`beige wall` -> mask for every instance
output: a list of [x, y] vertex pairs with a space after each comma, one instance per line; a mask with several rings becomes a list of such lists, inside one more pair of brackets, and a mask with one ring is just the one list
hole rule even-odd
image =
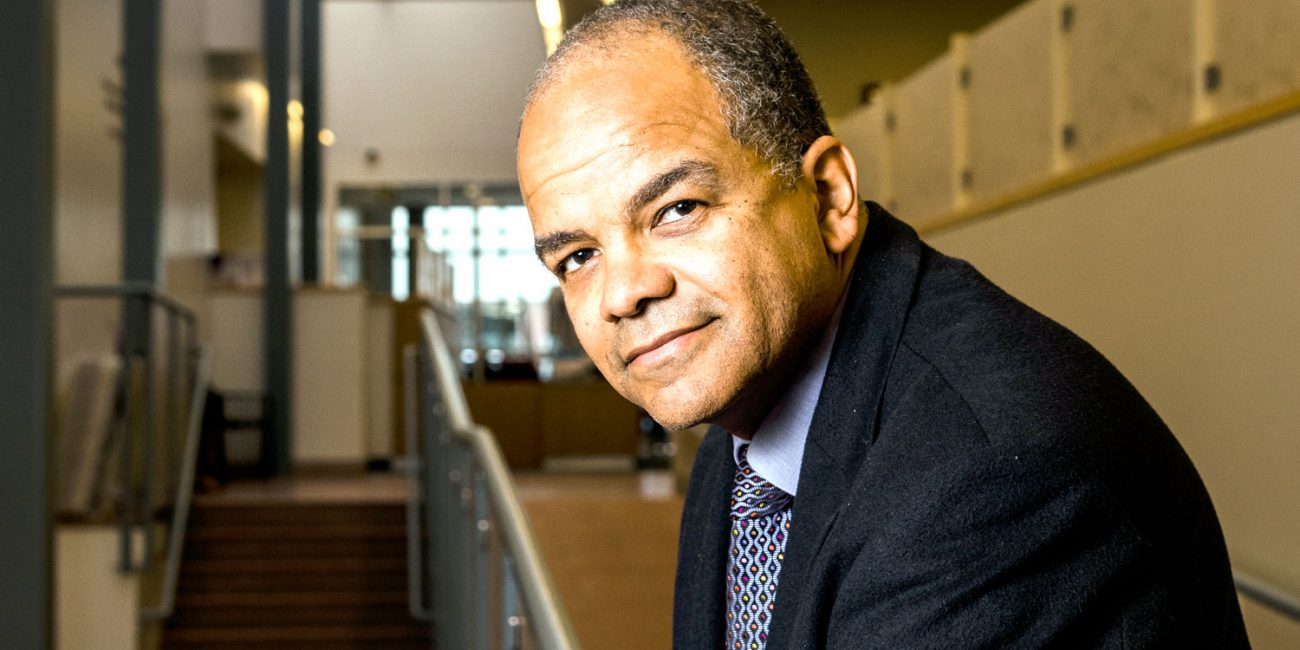
[[123, 575], [118, 569], [120, 546], [119, 530], [114, 526], [64, 525], [55, 530], [55, 551], [58, 561], [55, 570], [56, 600], [55, 627], [55, 649], [60, 650], [136, 650], [140, 647], [139, 638], [140, 579], [134, 574]]
[[1256, 650], [1293, 650], [1300, 640], [1300, 622], [1288, 618], [1273, 610], [1243, 597], [1241, 601], [1243, 614], [1251, 643]]
[[372, 458], [390, 457], [395, 451], [394, 434], [405, 435], [405, 431], [395, 432], [396, 421], [393, 410], [397, 404], [395, 400], [393, 373], [405, 371], [394, 367], [394, 309], [392, 300], [386, 296], [372, 296], [367, 300], [366, 317], [366, 373], [364, 381], [367, 394], [366, 410], [368, 431], [367, 442], [367, 457]]
[[[56, 281], [61, 284], [117, 283], [121, 276], [121, 115], [114, 106], [120, 102], [121, 70], [118, 64], [121, 47], [121, 0], [59, 0], [56, 11], [56, 107], [55, 201]], [[196, 0], [163, 3], [160, 48], [160, 106], [162, 113], [162, 176], [160, 249], [165, 258], [204, 255], [215, 248], [213, 163], [207, 89], [202, 46], [204, 3]]]
[[[375, 393], [370, 385], [374, 369], [368, 365], [374, 349], [366, 291], [301, 288], [294, 291], [293, 390], [294, 427], [292, 442], [293, 461], [309, 464], [351, 464], [359, 468], [370, 454], [383, 452], [371, 438], [372, 418], [369, 407]], [[213, 291], [207, 298], [208, 341], [213, 351], [212, 383], [217, 391], [264, 391], [262, 295], [258, 290], [222, 289]]]
[[218, 138], [216, 146], [219, 180], [217, 184], [216, 205], [218, 217], [218, 239], [221, 252], [259, 256], [265, 249], [264, 244], [263, 167], [242, 150], [224, 138]]
[[162, 23], [160, 73], [160, 93], [162, 141], [162, 180], [160, 249], [165, 258], [205, 256], [216, 250], [215, 169], [209, 87], [207, 79], [203, 36], [206, 1], [202, 0], [162, 1]]
[[368, 447], [367, 385], [368, 369], [366, 359], [369, 352], [367, 318], [367, 297], [364, 289], [348, 290], [299, 289], [294, 293], [293, 416], [292, 456], [295, 463], [341, 463], [361, 467], [367, 457]]
[[997, 283], [1091, 341], [1133, 381], [1167, 421], [1197, 465], [1216, 503], [1235, 566], [1300, 594], [1300, 436], [1296, 436], [1300, 413], [1300, 336], [1296, 335], [1300, 316], [1300, 184], [1294, 181], [1300, 165], [1300, 116], [1293, 116], [1180, 152], [1114, 175], [926, 237], [940, 250], [969, 260]]
[[[115, 284], [121, 281], [122, 258], [121, 32], [122, 0], [59, 0], [53, 4], [55, 36], [54, 187], [55, 283], [60, 285]], [[192, 307], [200, 305], [203, 282], [202, 259], [215, 245], [212, 154], [206, 76], [202, 42], [204, 0], [179, 0], [162, 3], [159, 74], [162, 170], [160, 193], [159, 270], [162, 287]], [[139, 607], [138, 578], [119, 575], [117, 529], [89, 526], [60, 526], [55, 534], [55, 620], [58, 648], [135, 648], [139, 646], [138, 612]], [[113, 354], [120, 338], [119, 312], [104, 301], [59, 300], [56, 357], [61, 365], [78, 353]]]
[[217, 391], [264, 391], [263, 316], [263, 300], [261, 290], [223, 288], [211, 290], [205, 302], [204, 319], [208, 324], [203, 339], [212, 351], [211, 383]]
[[56, 10], [55, 167], [55, 244], [56, 284], [116, 283], [121, 278], [121, 116], [106, 105], [117, 96], [109, 88], [121, 84], [122, 74], [115, 62], [121, 49], [121, 0], [59, 0]]

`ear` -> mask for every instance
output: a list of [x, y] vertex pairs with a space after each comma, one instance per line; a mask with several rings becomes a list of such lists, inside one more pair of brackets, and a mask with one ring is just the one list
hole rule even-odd
[[802, 157], [801, 169], [803, 178], [813, 182], [818, 203], [818, 216], [820, 229], [827, 251], [834, 255], [839, 255], [847, 251], [859, 235], [861, 223], [860, 204], [858, 199], [856, 166], [851, 154], [843, 143], [833, 136], [825, 135], [815, 140]]

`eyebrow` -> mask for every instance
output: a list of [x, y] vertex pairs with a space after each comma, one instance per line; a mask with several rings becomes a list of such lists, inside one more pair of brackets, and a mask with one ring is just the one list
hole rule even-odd
[[562, 231], [545, 235], [536, 239], [534, 247], [536, 256], [544, 263], [546, 256], [575, 242], [588, 239], [589, 235], [584, 231]]
[[[719, 176], [715, 165], [696, 160], [685, 160], [666, 171], [657, 175], [641, 186], [623, 208], [624, 215], [629, 218], [649, 204], [657, 200], [678, 184], [687, 180], [692, 180], [712, 190], [719, 186]], [[534, 249], [538, 258], [544, 262], [546, 256], [575, 242], [591, 239], [589, 234], [582, 230], [552, 232], [536, 239]]]
[[696, 160], [685, 160], [668, 170], [656, 176], [641, 186], [624, 207], [624, 214], [629, 217], [661, 197], [676, 185], [686, 180], [692, 180], [714, 190], [718, 184], [718, 173], [716, 167], [711, 164]]

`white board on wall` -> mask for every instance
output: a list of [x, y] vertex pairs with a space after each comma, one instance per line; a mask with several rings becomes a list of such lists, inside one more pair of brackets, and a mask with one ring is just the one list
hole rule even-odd
[[862, 107], [834, 122], [834, 132], [848, 147], [856, 163], [859, 194], [862, 199], [874, 201], [882, 205], [888, 205], [892, 198], [890, 178], [890, 146], [886, 122], [890, 99], [887, 91], [880, 93], [872, 104]]
[[1052, 173], [1054, 128], [1052, 110], [1052, 42], [1056, 21], [1055, 2], [1037, 0], [1023, 5], [970, 38], [968, 49], [969, 84], [967, 89], [969, 136], [969, 191], [973, 200], [988, 200], [1045, 178]]
[[1093, 0], [1074, 4], [1070, 26], [1064, 35], [1069, 103], [1067, 113], [1075, 135], [1067, 153], [1076, 164], [1085, 164], [1144, 144], [1192, 125], [1196, 83], [1194, 47], [1194, 0]]
[[1231, 112], [1300, 88], [1300, 0], [1253, 0], [1248, 3], [1221, 0], [1215, 3], [1214, 32], [1216, 59], [1221, 71], [1221, 87], [1215, 100], [1220, 111]]
[[909, 78], [897, 87], [892, 114], [894, 171], [893, 203], [891, 207], [900, 218], [916, 224], [927, 218], [949, 212], [955, 205], [954, 169], [958, 136], [955, 123], [957, 72], [952, 51]]

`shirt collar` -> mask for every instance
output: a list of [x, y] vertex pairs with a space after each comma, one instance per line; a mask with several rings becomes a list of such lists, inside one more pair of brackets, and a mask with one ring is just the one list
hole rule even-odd
[[794, 379], [789, 389], [765, 418], [749, 441], [733, 436], [733, 457], [739, 466], [738, 449], [748, 443], [747, 460], [759, 475], [790, 495], [796, 494], [805, 444], [827, 369], [832, 345], [837, 331], [844, 302], [841, 297], [830, 324], [809, 361]]

